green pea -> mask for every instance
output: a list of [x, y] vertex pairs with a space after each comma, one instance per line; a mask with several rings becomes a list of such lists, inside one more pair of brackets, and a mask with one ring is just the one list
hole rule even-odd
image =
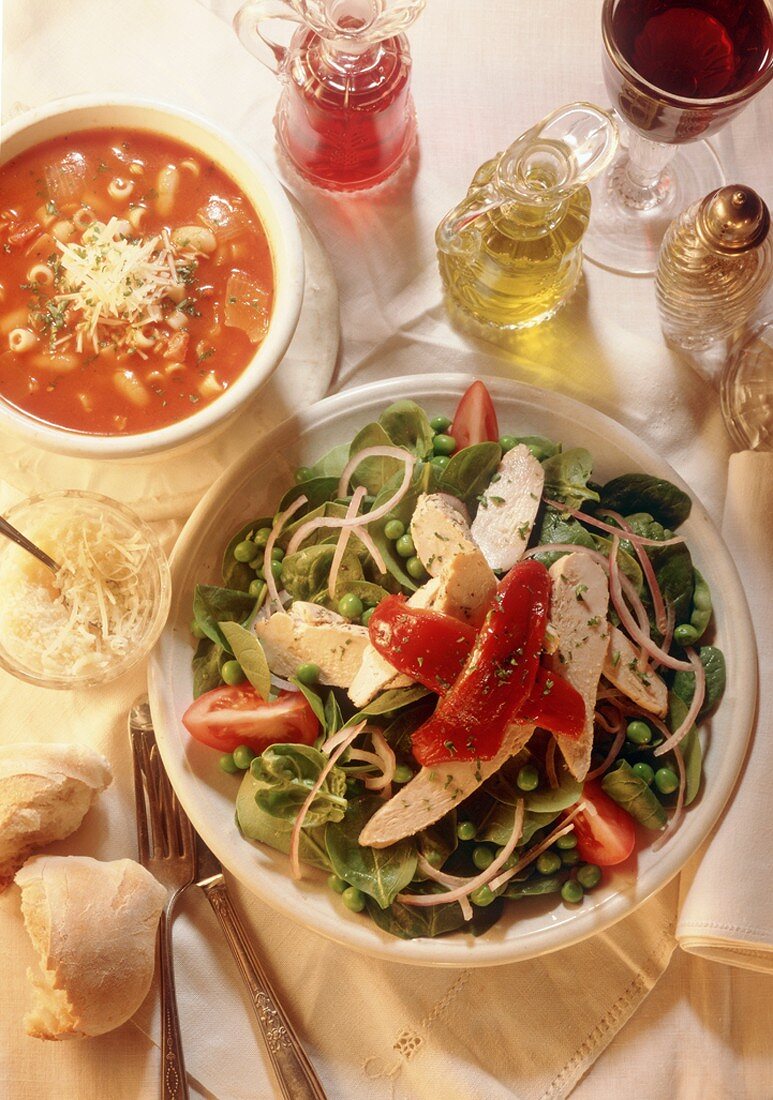
[[311, 479], [312, 475], [312, 470], [308, 467], [301, 466], [297, 470], [295, 476], [296, 483], [302, 483]]
[[561, 889], [561, 895], [564, 901], [570, 904], [577, 904], [582, 902], [584, 894], [583, 888], [581, 884], [575, 880], [569, 879], [563, 885]]
[[491, 904], [495, 899], [495, 895], [488, 885], [483, 885], [470, 893], [469, 898], [473, 905], [480, 907], [485, 907]]
[[265, 585], [264, 579], [256, 577], [249, 585], [248, 594], [255, 598], [259, 598]]
[[556, 839], [555, 846], [562, 851], [570, 850], [576, 848], [577, 844], [577, 838], [575, 832], [570, 832]]
[[538, 787], [540, 779], [538, 769], [532, 765], [524, 765], [518, 772], [516, 782], [519, 789], [525, 791], [533, 791]]
[[312, 686], [318, 682], [320, 674], [320, 669], [318, 665], [311, 662], [307, 662], [299, 665], [296, 671], [296, 678], [302, 683], [307, 686]]
[[654, 777], [655, 785], [660, 793], [665, 794], [670, 794], [677, 790], [679, 786], [679, 776], [670, 768], [664, 767], [657, 770]]
[[513, 449], [517, 444], [517, 440], [511, 436], [502, 436], [499, 441], [500, 446], [505, 453]]
[[233, 555], [236, 561], [244, 563], [250, 562], [256, 554], [256, 546], [251, 540], [243, 540], [234, 547]]
[[710, 611], [712, 608], [711, 592], [708, 584], [699, 574], [699, 580], [697, 577], [693, 597], [694, 606], [701, 611]]
[[539, 873], [543, 875], [551, 875], [556, 873], [560, 868], [562, 864], [561, 856], [555, 852], [545, 851], [538, 858], [536, 862], [536, 868]]
[[346, 881], [334, 874], [332, 874], [328, 877], [327, 882], [329, 888], [338, 894], [342, 894], [346, 890], [348, 885]]
[[472, 858], [474, 865], [480, 870], [485, 870], [490, 866], [494, 859], [494, 855], [490, 848], [480, 845], [473, 848]]
[[431, 465], [441, 471], [445, 470], [450, 461], [450, 457], [445, 455], [434, 455], [431, 460]]
[[576, 875], [577, 880], [584, 889], [590, 890], [596, 887], [601, 880], [602, 876], [601, 870], [598, 866], [591, 864], [585, 864], [577, 870]]
[[261, 549], [265, 547], [272, 532], [272, 528], [266, 527], [258, 530], [253, 538], [254, 543]]
[[353, 912], [357, 913], [362, 912], [365, 907], [365, 898], [362, 892], [356, 887], [348, 886], [343, 891], [341, 895], [344, 905]]
[[283, 563], [280, 561], [272, 560], [270, 564], [271, 568], [271, 572], [273, 576], [278, 581], [281, 577], [283, 567]]
[[563, 866], [574, 866], [579, 862], [580, 858], [578, 851], [576, 849], [562, 850], [561, 855], [561, 859]]
[[414, 579], [419, 580], [425, 577], [426, 573], [423, 565], [421, 561], [416, 555], [407, 559], [405, 568], [408, 575]]
[[256, 758], [256, 754], [249, 746], [243, 745], [239, 745], [233, 752], [233, 759], [236, 767], [243, 771], [249, 770], [252, 760]]
[[674, 631], [674, 640], [681, 646], [690, 646], [695, 644], [698, 639], [698, 632], [695, 627], [689, 624], [679, 624]]
[[284, 559], [285, 555], [285, 551], [279, 547], [273, 547], [271, 553], [271, 557], [273, 561], [280, 562]]
[[433, 441], [433, 448], [435, 455], [451, 456], [456, 449], [456, 441], [453, 437], [443, 433], [435, 434]]
[[234, 686], [243, 682], [245, 678], [244, 673], [238, 661], [234, 660], [228, 660], [223, 665], [221, 669], [221, 676], [224, 682], [228, 685]]
[[385, 524], [384, 533], [387, 538], [392, 541], [395, 541], [400, 538], [405, 534], [405, 524], [399, 520], [395, 519], [391, 519]]
[[236, 774], [241, 770], [235, 762], [234, 757], [232, 753], [227, 753], [220, 756], [219, 761], [219, 766], [222, 771], [229, 774]]
[[471, 821], [461, 821], [457, 827], [457, 835], [460, 840], [467, 841], [474, 840], [477, 832], [475, 824]]
[[393, 777], [393, 781], [398, 784], [403, 784], [409, 782], [413, 777], [413, 771], [408, 765], [400, 764], [396, 766]]
[[645, 762], [637, 762], [632, 767], [632, 771], [649, 786], [652, 784], [655, 774], [654, 770], [650, 765]]
[[439, 433], [445, 433], [452, 423], [451, 419], [445, 416], [436, 416], [430, 419], [430, 425], [434, 432]]
[[395, 547], [397, 554], [404, 558], [409, 558], [414, 556], [416, 552], [414, 542], [410, 534], [406, 533], [396, 540]]
[[338, 612], [345, 618], [352, 621], [360, 617], [364, 610], [362, 601], [359, 597], [352, 593], [347, 593], [338, 601]]
[[652, 730], [646, 722], [638, 720], [634, 720], [627, 724], [626, 735], [628, 740], [637, 745], [644, 745], [649, 744], [652, 739]]
[[375, 610], [375, 607], [369, 607], [364, 610], [361, 617], [361, 622], [363, 626], [367, 626], [369, 623]]
[[206, 637], [206, 635], [204, 631], [197, 621], [193, 620], [190, 625], [190, 631], [193, 636], [198, 639]]

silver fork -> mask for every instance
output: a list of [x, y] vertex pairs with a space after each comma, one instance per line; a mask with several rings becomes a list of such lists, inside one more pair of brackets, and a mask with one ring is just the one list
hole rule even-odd
[[161, 760], [156, 744], [147, 696], [135, 700], [129, 716], [129, 727], [133, 756], [137, 830], [140, 861], [168, 890], [168, 898], [160, 919], [157, 943], [157, 958], [161, 983], [162, 1051], [161, 1100], [187, 1100], [189, 1093], [186, 1079], [175, 991], [172, 949], [172, 915], [178, 896], [193, 882], [196, 866], [194, 834], [186, 815], [181, 813]]

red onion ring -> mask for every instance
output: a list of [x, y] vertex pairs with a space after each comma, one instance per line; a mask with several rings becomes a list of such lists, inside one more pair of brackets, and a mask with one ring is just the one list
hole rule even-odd
[[586, 779], [591, 780], [596, 778], [605, 772], [618, 755], [626, 736], [626, 729], [621, 723], [613, 742], [602, 764], [587, 774]]
[[[336, 546], [330, 570], [328, 584], [328, 594], [331, 599], [335, 599], [335, 593], [338, 574], [345, 550], [353, 529], [345, 527], [340, 534]], [[358, 487], [354, 492], [346, 512], [345, 519], [350, 520], [356, 517], [361, 503], [366, 493], [366, 487]]]
[[265, 581], [268, 589], [269, 601], [274, 603], [280, 611], [283, 609], [273, 572], [271, 568], [273, 547], [276, 540], [281, 533], [288, 519], [298, 511], [308, 500], [306, 496], [301, 495], [282, 513], [277, 517], [273, 525], [264, 550], [263, 565]]
[[491, 890], [497, 889], [535, 859], [558, 838], [572, 831], [574, 827], [572, 823], [574, 818], [583, 810], [590, 810], [590, 805], [581, 801], [575, 807], [570, 814], [565, 817], [561, 826], [555, 829], [542, 841], [528, 852], [511, 868], [489, 883]]
[[[420, 853], [418, 859], [418, 869], [424, 874], [426, 878], [444, 885], [453, 887], [464, 883], [465, 879], [447, 874], [434, 868], [429, 862], [424, 855]], [[459, 897], [459, 903], [462, 913], [463, 919], [467, 921], [471, 920], [473, 915], [472, 907], [467, 897]]]
[[[654, 570], [651, 560], [644, 547], [644, 543], [634, 535], [633, 530], [624, 518], [616, 512], [609, 510], [604, 510], [604, 514], [608, 515], [617, 522], [626, 533], [634, 548], [651, 592], [656, 623], [658, 629], [663, 636], [666, 632], [667, 621], [664, 601]], [[651, 544], [656, 540], [647, 540], [647, 545]], [[668, 650], [668, 646], [663, 647]]]
[[[583, 512], [573, 509], [562, 503], [543, 497], [545, 503], [564, 514], [568, 514], [584, 523], [602, 530], [611, 535], [620, 534], [619, 529]], [[626, 523], [623, 529], [630, 534], [630, 541], [634, 544], [664, 547], [685, 542], [684, 536], [677, 536], [669, 540], [656, 540], [641, 536], [632, 531]], [[617, 519], [617, 514], [607, 509], [599, 510]]]
[[693, 696], [685, 718], [677, 729], [659, 746], [654, 751], [654, 756], [661, 756], [677, 747], [694, 724], [704, 701], [706, 688], [706, 679], [704, 667], [696, 651], [691, 647], [686, 650], [689, 660], [689, 667], [695, 674], [695, 684]]

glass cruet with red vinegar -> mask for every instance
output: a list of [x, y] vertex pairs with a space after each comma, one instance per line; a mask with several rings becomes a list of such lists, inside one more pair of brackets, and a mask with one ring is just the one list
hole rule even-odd
[[[382, 183], [401, 166], [414, 143], [416, 131], [415, 114], [410, 92], [411, 56], [404, 32], [424, 8], [425, 0], [253, 0], [239, 8], [233, 23], [244, 46], [279, 76], [283, 86], [275, 119], [278, 143], [300, 175], [317, 186], [341, 192], [362, 190]], [[287, 46], [272, 37], [282, 22], [295, 25]]]

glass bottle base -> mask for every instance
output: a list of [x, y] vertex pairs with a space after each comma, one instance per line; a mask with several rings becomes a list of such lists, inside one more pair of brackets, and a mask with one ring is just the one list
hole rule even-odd
[[507, 345], [511, 337], [521, 332], [535, 327], [551, 319], [565, 306], [574, 293], [574, 288], [569, 294], [548, 309], [533, 317], [511, 324], [505, 324], [483, 321], [465, 307], [446, 290], [444, 294], [444, 302], [450, 318], [459, 329], [469, 334], [492, 343]]
[[716, 155], [707, 142], [701, 141], [680, 146], [664, 171], [654, 201], [645, 208], [627, 205], [622, 198], [619, 185], [628, 157], [627, 150], [621, 149], [607, 171], [590, 184], [592, 200], [590, 223], [583, 242], [583, 252], [591, 262], [615, 272], [639, 275], [653, 275], [657, 268], [658, 254], [663, 237], [672, 220], [689, 205], [725, 183], [724, 171]]

